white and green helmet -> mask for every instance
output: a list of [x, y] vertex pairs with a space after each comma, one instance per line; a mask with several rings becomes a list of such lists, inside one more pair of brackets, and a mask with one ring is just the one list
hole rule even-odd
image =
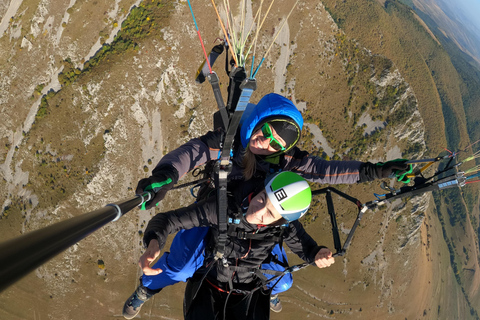
[[308, 210], [311, 202], [312, 196], [311, 190], [306, 180], [301, 177], [298, 174], [288, 171], [275, 174], [271, 178], [266, 180], [265, 190], [270, 201], [278, 212], [288, 221], [293, 221], [302, 217]]

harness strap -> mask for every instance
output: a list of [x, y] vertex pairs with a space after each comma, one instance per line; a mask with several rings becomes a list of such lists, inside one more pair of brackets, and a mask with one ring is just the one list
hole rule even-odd
[[237, 292], [232, 292], [228, 290], [225, 290], [221, 288], [213, 283], [207, 278], [204, 280], [206, 280], [208, 284], [209, 284], [216, 289], [221, 292], [226, 293], [231, 293], [236, 295], [240, 295], [243, 293]]
[[[218, 238], [218, 242], [216, 250], [216, 256], [222, 259], [224, 266], [228, 266], [224, 257], [225, 246], [228, 236], [227, 232], [228, 228], [227, 215], [227, 177], [232, 168], [232, 163], [230, 159], [230, 155], [232, 151], [234, 139], [240, 120], [253, 92], [256, 88], [256, 80], [244, 79], [240, 86], [241, 93], [233, 115], [228, 126], [221, 153], [220, 158], [215, 167], [217, 192], [217, 210], [219, 233]], [[237, 68], [238, 70], [242, 70], [244, 68]], [[233, 99], [229, 95], [229, 100]]]
[[[240, 67], [234, 67], [229, 72], [227, 69], [227, 73], [230, 79], [228, 88], [227, 107], [229, 114], [233, 114], [236, 109], [237, 103], [238, 105], [238, 100], [242, 92], [240, 87], [243, 82], [247, 77], [246, 73], [244, 68]], [[228, 55], [227, 58], [228, 60]]]
[[287, 261], [286, 257], [284, 257], [284, 261], [282, 261], [277, 257], [279, 256], [271, 254], [271, 259], [270, 261], [274, 262], [274, 263], [279, 265], [285, 268], [285, 269], [289, 268], [289, 265]]
[[231, 170], [231, 163], [226, 166], [222, 166], [220, 162], [217, 162], [215, 168], [215, 182], [217, 189], [217, 200], [216, 204], [218, 224], [218, 233], [217, 244], [216, 248], [215, 259], [221, 259], [225, 268], [229, 265], [224, 257], [225, 246], [228, 238], [227, 230], [228, 231], [227, 211], [228, 207], [227, 192], [227, 178], [228, 174]]
[[225, 160], [230, 158], [230, 153], [232, 149], [235, 135], [242, 116], [249, 102], [251, 96], [256, 89], [256, 79], [244, 79], [240, 86], [241, 92], [238, 102], [228, 127], [221, 155], [221, 161], [225, 161]]
[[216, 73], [212, 71], [207, 77], [212, 87], [215, 98], [221, 117], [221, 122], [222, 127], [226, 130], [228, 126], [229, 122], [229, 116], [224, 102], [222, 96], [219, 84], [219, 79]]
[[263, 277], [265, 275], [263, 274], [277, 275], [281, 275], [285, 274], [285, 271], [280, 271], [267, 269], [255, 268], [247, 267], [233, 266], [229, 266], [228, 268], [233, 271], [238, 272], [247, 272], [255, 274], [258, 272], [262, 273]]
[[246, 240], [272, 240], [278, 243], [281, 239], [281, 237], [268, 233], [266, 234], [258, 233], [254, 234], [252, 233], [248, 233], [242, 230], [233, 230], [229, 227], [228, 235], [239, 239]]

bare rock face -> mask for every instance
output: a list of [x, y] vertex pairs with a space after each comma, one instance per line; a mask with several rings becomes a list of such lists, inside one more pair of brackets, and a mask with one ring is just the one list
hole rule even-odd
[[[138, 180], [149, 175], [162, 156], [190, 139], [211, 130], [216, 103], [208, 84], [198, 85], [194, 82], [195, 72], [204, 58], [186, 2], [154, 1], [56, 1], [40, 0], [26, 3], [14, 0], [8, 6], [0, 5], [0, 137], [2, 144], [0, 167], [1, 241], [34, 230], [133, 195]], [[342, 33], [324, 7], [315, 0], [300, 3], [282, 30], [283, 19], [291, 9], [292, 3], [285, 1], [273, 8], [258, 36], [257, 59], [273, 44], [257, 77], [259, 86], [251, 102], [272, 91], [285, 95], [300, 107], [306, 120], [302, 148], [325, 158], [383, 161], [401, 157], [422, 157], [425, 149], [424, 126], [413, 90], [388, 58], [376, 55]], [[341, 319], [351, 316], [368, 319], [375, 313], [401, 315], [407, 304], [398, 297], [414, 290], [416, 284], [405, 280], [416, 266], [422, 221], [430, 203], [429, 195], [408, 203], [394, 203], [370, 214], [357, 232], [352, 252], [337, 260], [336, 267], [321, 272], [313, 268], [294, 276], [295, 286], [283, 297], [284, 309], [278, 319], [304, 318], [311, 315]], [[71, 319], [105, 319], [120, 315], [123, 302], [138, 285], [137, 259], [142, 253], [141, 233], [153, 213], [134, 210], [119, 221], [110, 224], [69, 249], [3, 293], [0, 305], [0, 319], [14, 306], [20, 317], [28, 318], [33, 313], [42, 318]], [[146, 313], [172, 319], [182, 318], [183, 283], [157, 296]], [[192, 4], [207, 49], [221, 33], [210, 1]], [[310, 232], [329, 245], [328, 224], [321, 206], [307, 225]], [[169, 193], [156, 212], [190, 204], [193, 200], [186, 189]], [[379, 188], [373, 184], [366, 187], [353, 186], [349, 191], [359, 193], [366, 203]], [[215, 68], [221, 79], [221, 87], [225, 98], [228, 80], [223, 71], [224, 60], [220, 57]], [[258, 3], [246, 2], [246, 26], [254, 21]], [[27, 308], [22, 297], [25, 291], [35, 292]], [[353, 216], [345, 214], [344, 232]], [[237, 21], [241, 19], [240, 9], [233, 9]], [[403, 271], [397, 274], [393, 270], [403, 263]]]

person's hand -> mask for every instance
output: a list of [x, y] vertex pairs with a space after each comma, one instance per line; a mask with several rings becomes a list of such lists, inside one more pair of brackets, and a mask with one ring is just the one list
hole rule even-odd
[[136, 190], [136, 194], [141, 194], [145, 191], [153, 191], [155, 194], [152, 200], [151, 200], [141, 205], [141, 210], [147, 210], [152, 208], [156, 206], [164, 198], [166, 194], [173, 186], [172, 179], [168, 178], [165, 176], [160, 174], [156, 174], [148, 178], [141, 179], [138, 183]]
[[400, 175], [408, 170], [411, 165], [405, 163], [409, 160], [403, 159], [396, 159], [390, 161], [384, 162], [380, 162], [375, 164], [376, 168], [376, 171], [377, 179], [388, 178], [394, 178], [397, 174], [397, 176]]
[[371, 181], [378, 179], [389, 178], [393, 178], [397, 177], [400, 178], [407, 174], [412, 172], [412, 165], [405, 163], [409, 160], [403, 159], [396, 159], [391, 161], [374, 163], [366, 162], [361, 165], [359, 171], [359, 178], [358, 182], [361, 183]]
[[331, 251], [327, 248], [321, 248], [315, 257], [315, 264], [316, 264], [318, 268], [323, 268], [331, 266], [335, 261]]
[[160, 251], [158, 242], [156, 239], [152, 239], [149, 244], [144, 254], [140, 257], [139, 261], [139, 265], [142, 270], [144, 274], [150, 276], [157, 275], [163, 272], [163, 270], [159, 268], [158, 269], [154, 269], [150, 267], [150, 264], [160, 255]]

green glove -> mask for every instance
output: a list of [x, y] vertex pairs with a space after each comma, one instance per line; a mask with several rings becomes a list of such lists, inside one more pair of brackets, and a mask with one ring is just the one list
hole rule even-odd
[[[389, 161], [373, 164], [369, 162], [364, 163], [360, 166], [359, 177], [359, 183], [370, 181], [378, 179], [398, 177], [405, 177], [406, 174], [412, 170], [412, 165], [406, 164], [408, 160], [404, 159], [397, 159]], [[407, 181], [401, 181], [407, 183]]]
[[153, 191], [155, 194], [152, 200], [143, 203], [140, 210], [147, 210], [157, 206], [160, 201], [164, 198], [166, 194], [173, 186], [172, 179], [166, 177], [162, 175], [156, 175], [148, 178], [141, 179], [138, 183], [136, 190], [136, 194], [141, 194], [147, 191]]
[[[401, 181], [406, 178], [407, 174], [412, 172], [413, 168], [412, 164], [405, 164], [409, 160], [403, 159], [397, 159], [385, 162], [380, 162], [375, 164], [377, 177], [378, 179], [385, 178], [392, 178], [397, 177]], [[407, 183], [410, 181], [408, 178], [408, 182], [405, 179], [403, 182]]]

